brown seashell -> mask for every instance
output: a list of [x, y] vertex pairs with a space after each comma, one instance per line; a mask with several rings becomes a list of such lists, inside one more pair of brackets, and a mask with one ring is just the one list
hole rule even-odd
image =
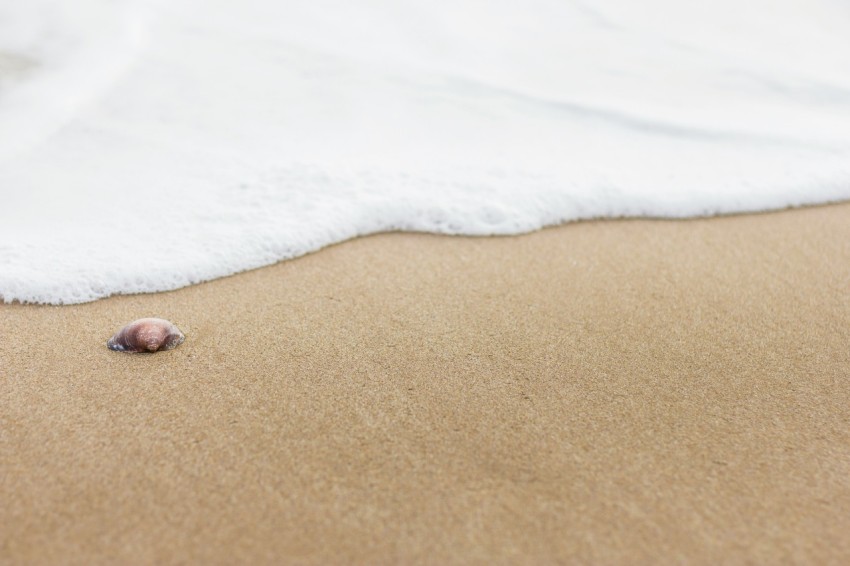
[[108, 349], [125, 352], [155, 352], [161, 350], [170, 350], [183, 343], [185, 337], [176, 326], [167, 320], [155, 318], [144, 318], [133, 321], [115, 334], [107, 343]]

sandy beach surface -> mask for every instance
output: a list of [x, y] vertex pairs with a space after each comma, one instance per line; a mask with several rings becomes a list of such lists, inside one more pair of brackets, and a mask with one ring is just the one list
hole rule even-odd
[[[4, 563], [684, 563], [850, 563], [850, 204], [766, 214], [683, 221], [605, 221], [574, 224], [517, 237], [469, 238], [390, 233], [351, 241], [293, 261], [169, 293], [113, 298], [73, 307], [0, 305], [0, 562]], [[180, 348], [151, 356], [109, 352], [104, 343], [122, 324], [145, 315], [169, 318], [188, 336]]]

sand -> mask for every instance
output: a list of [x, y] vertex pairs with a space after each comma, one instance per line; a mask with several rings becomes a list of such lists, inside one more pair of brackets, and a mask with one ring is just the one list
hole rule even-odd
[[[775, 213], [688, 221], [602, 221], [568, 225], [518, 237], [482, 239], [391, 233], [351, 241], [296, 260], [169, 293], [122, 297], [71, 307], [0, 305], [0, 562], [5, 563], [631, 563], [848, 563], [850, 559], [850, 204]], [[105, 342], [120, 325], [143, 315], [166, 317], [182, 328], [188, 340], [175, 351], [131, 356], [106, 350]]]

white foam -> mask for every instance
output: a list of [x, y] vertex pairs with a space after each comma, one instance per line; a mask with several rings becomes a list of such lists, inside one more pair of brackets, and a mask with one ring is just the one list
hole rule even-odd
[[0, 0], [0, 60], [30, 61], [25, 70], [0, 80], [0, 294], [5, 301], [76, 303], [116, 294], [168, 290], [291, 258], [358, 235], [397, 229], [476, 235], [517, 233], [575, 219], [628, 216], [679, 217], [771, 209], [850, 198], [850, 7], [841, 0], [719, 0], [711, 3], [675, 0], [487, 0], [289, 0], [222, 0], [170, 2], [86, 0], [64, 9], [62, 0]]

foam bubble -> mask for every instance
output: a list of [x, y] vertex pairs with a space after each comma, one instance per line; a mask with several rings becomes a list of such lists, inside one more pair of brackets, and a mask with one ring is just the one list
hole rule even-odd
[[79, 303], [111, 295], [172, 289], [301, 255], [355, 236], [393, 229], [469, 235], [514, 234], [577, 219], [629, 216], [684, 217], [781, 208], [850, 198], [850, 10], [839, 0], [720, 0], [709, 4], [668, 0], [526, 1], [437, 0], [426, 3], [380, 0], [268, 0], [163, 2], [87, 0], [68, 10], [60, 0], [0, 1], [0, 63], [0, 74], [0, 296], [7, 302]]

